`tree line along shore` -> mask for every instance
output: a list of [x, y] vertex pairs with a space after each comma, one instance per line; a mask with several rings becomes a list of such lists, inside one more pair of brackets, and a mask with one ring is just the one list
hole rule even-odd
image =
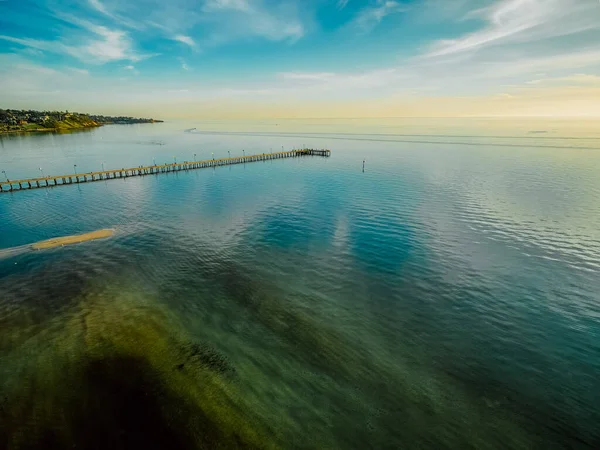
[[123, 116], [110, 116], [86, 114], [66, 111], [47, 111], [25, 110], [0, 109], [0, 133], [39, 131], [58, 131], [101, 126], [107, 124], [130, 124], [163, 122], [163, 121], [150, 118], [138, 118]]

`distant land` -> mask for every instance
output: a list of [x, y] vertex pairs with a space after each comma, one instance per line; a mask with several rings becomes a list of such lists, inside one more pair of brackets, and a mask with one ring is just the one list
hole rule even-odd
[[46, 111], [24, 110], [0, 109], [0, 133], [47, 131], [62, 131], [101, 126], [107, 124], [131, 124], [164, 122], [161, 120], [121, 116], [115, 117], [109, 116], [85, 114], [66, 111]]

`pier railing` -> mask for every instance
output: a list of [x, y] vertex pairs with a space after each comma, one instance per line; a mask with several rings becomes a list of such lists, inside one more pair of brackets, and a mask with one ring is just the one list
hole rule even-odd
[[221, 166], [285, 158], [307, 156], [317, 156], [330, 157], [331, 151], [326, 149], [301, 149], [289, 151], [214, 159], [179, 163], [175, 162], [170, 164], [145, 166], [109, 170], [103, 171], [54, 176], [15, 180], [0, 180], [0, 192], [10, 192], [35, 188], [41, 188], [74, 184], [139, 176]]

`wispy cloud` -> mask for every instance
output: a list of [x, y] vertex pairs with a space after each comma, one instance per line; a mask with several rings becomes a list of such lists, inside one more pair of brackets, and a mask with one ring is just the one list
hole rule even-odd
[[[19, 44], [27, 48], [58, 54], [66, 54], [88, 63], [95, 64], [103, 64], [108, 62], [124, 60], [137, 61], [153, 56], [135, 51], [133, 42], [126, 32], [97, 25], [88, 21], [63, 14], [62, 19], [79, 28], [78, 32], [79, 36], [72, 35], [67, 38], [56, 40], [42, 40], [27, 38], [18, 38], [0, 34], [0, 39]], [[75, 41], [84, 42], [80, 45], [71, 45]]]
[[135, 76], [140, 75], [140, 71], [136, 69], [137, 68], [133, 65], [127, 65], [122, 68], [132, 74], [137, 75]]
[[95, 9], [100, 12], [104, 14], [109, 14], [108, 10], [106, 8], [103, 3], [98, 0], [89, 0], [89, 4]]
[[473, 19], [485, 21], [485, 26], [478, 30], [454, 39], [436, 41], [427, 56], [433, 57], [480, 49], [486, 46], [509, 42], [516, 42], [529, 41], [568, 35], [595, 28], [600, 28], [600, 24], [595, 16], [588, 13], [599, 6], [589, 1], [574, 2], [570, 0], [500, 0], [487, 7], [470, 11], [463, 19], [469, 20]]
[[246, 0], [207, 0], [204, 5], [203, 10], [207, 12], [210, 12], [218, 10], [226, 10], [249, 11], [252, 9], [249, 2]]
[[[255, 37], [262, 38], [273, 41], [283, 41], [294, 42], [304, 36], [306, 29], [299, 10], [306, 5], [295, 0], [205, 0], [200, 4], [186, 0], [174, 0], [170, 2], [159, 0], [140, 0], [133, 4], [126, 2], [105, 2], [101, 0], [87, 0], [90, 8], [111, 19], [115, 26], [133, 30], [143, 30], [146, 34], [150, 30], [157, 31], [166, 38], [183, 43], [196, 50], [200, 46], [216, 46], [240, 39], [246, 40]], [[202, 39], [194, 33], [200, 25], [202, 30]]]
[[[25, 54], [31, 56], [32, 56], [36, 58], [42, 57], [44, 54], [44, 52], [38, 49], [30, 47], [27, 47], [21, 51]], [[14, 49], [12, 50], [16, 51], [18, 50]]]
[[17, 101], [30, 98], [39, 101], [38, 95], [47, 95], [56, 100], [54, 96], [62, 92], [69, 92], [76, 88], [89, 86], [89, 74], [87, 70], [71, 67], [53, 68], [31, 62], [21, 56], [13, 54], [0, 54], [0, 78], [4, 81], [0, 86], [0, 97], [5, 101]]
[[335, 73], [326, 72], [320, 73], [292, 72], [284, 72], [280, 74], [280, 77], [286, 80], [312, 81], [328, 81], [334, 79], [336, 75]]
[[191, 37], [184, 35], [179, 34], [173, 37], [173, 40], [183, 43], [193, 48], [197, 46], [195, 42]]
[[26, 71], [29, 71], [37, 74], [46, 75], [58, 75], [60, 72], [55, 69], [38, 65], [31, 63], [25, 62], [23, 63], [15, 64], [15, 68]]
[[561, 77], [550, 77], [531, 80], [526, 82], [525, 84], [530, 85], [545, 85], [560, 84], [575, 85], [580, 86], [591, 85], [600, 87], [600, 76], [596, 75], [579, 73]]
[[[165, 104], [179, 93], [191, 103], [209, 98], [219, 105], [224, 100], [235, 111], [242, 95], [251, 113], [266, 103], [295, 105], [331, 103], [344, 113], [346, 104], [368, 101], [374, 111], [387, 103], [391, 112], [399, 100], [409, 99], [426, 104], [429, 98], [450, 98], [452, 107], [479, 97], [493, 99], [495, 104], [515, 103], [543, 94], [578, 92], [582, 100], [585, 92], [600, 92], [600, 42], [595, 35], [600, 28], [600, 5], [597, 0], [330, 0], [138, 0], [132, 3], [119, 0], [44, 0], [33, 14], [40, 24], [35, 35], [17, 24], [27, 7], [12, 10], [15, 28], [0, 30], [0, 99], [45, 91], [57, 102], [56, 91], [74, 92], [77, 101], [85, 95], [92, 101], [136, 105]], [[219, 63], [234, 58], [242, 65], [252, 65], [252, 76], [233, 70], [224, 78]], [[398, 42], [396, 53], [391, 45], [381, 45], [381, 58], [367, 54], [384, 38], [368, 31], [381, 30], [390, 43]], [[325, 39], [350, 38], [356, 36], [348, 53], [343, 53], [348, 46], [328, 45]], [[139, 62], [153, 55], [154, 50], [166, 54], [162, 61]], [[327, 2], [331, 15], [321, 21], [319, 9]], [[290, 45], [310, 34], [307, 45]], [[258, 51], [263, 58], [259, 65], [253, 57]], [[202, 72], [202, 81], [189, 75]], [[3, 59], [8, 54], [21, 59]], [[163, 101], [155, 98], [165, 92]], [[202, 61], [197, 60], [202, 49]], [[97, 67], [109, 63], [109, 68]]]
[[142, 58], [132, 51], [132, 44], [126, 33], [121, 31], [108, 29], [104, 27], [97, 27], [94, 31], [99, 38], [91, 41], [86, 45], [79, 47], [71, 47], [69, 52], [73, 55], [82, 59], [86, 59], [90, 56], [100, 62], [107, 62], [117, 60], [123, 60], [128, 59], [134, 61], [138, 61]]
[[294, 89], [303, 87], [320, 88], [342, 92], [349, 89], [368, 89], [384, 87], [391, 85], [402, 75], [396, 68], [390, 68], [388, 69], [376, 70], [354, 73], [307, 72], [283, 72], [278, 74], [278, 78], [284, 81], [282, 88]]
[[70, 71], [76, 74], [87, 76], [89, 75], [89, 71], [85, 69], [73, 68], [69, 68]]
[[600, 66], [600, 47], [595, 48], [557, 52], [553, 52], [543, 56], [534, 56], [528, 53], [513, 58], [504, 56], [499, 56], [492, 60], [485, 59], [477, 61], [473, 58], [468, 72], [477, 77], [497, 79], [502, 78], [527, 76], [533, 74], [541, 72], [550, 72], [571, 71], [574, 69], [582, 69]]
[[6, 41], [11, 42], [30, 48], [38, 50], [51, 50], [52, 42], [28, 38], [18, 38], [10, 36], [4, 35], [0, 35], [0, 39]]
[[305, 33], [305, 28], [299, 17], [296, 3], [290, 2], [283, 2], [267, 5], [261, 0], [208, 0], [202, 8], [204, 13], [203, 20], [212, 24], [214, 29], [210, 42], [215, 43], [220, 43], [239, 38], [259, 37], [274, 41], [287, 41], [294, 42], [303, 37]]
[[377, 0], [375, 4], [364, 8], [360, 11], [352, 22], [352, 25], [364, 32], [368, 32], [378, 25], [385, 17], [397, 13], [404, 12], [408, 10], [406, 6], [394, 0]]
[[145, 24], [139, 20], [133, 19], [129, 19], [124, 16], [110, 10], [104, 3], [99, 0], [87, 0], [92, 9], [100, 13], [113, 20], [115, 24], [136, 30], [141, 30], [145, 28]]
[[190, 69], [188, 65], [184, 59], [183, 58], [179, 58], [179, 60], [181, 64], [182, 69], [186, 71], [189, 71]]

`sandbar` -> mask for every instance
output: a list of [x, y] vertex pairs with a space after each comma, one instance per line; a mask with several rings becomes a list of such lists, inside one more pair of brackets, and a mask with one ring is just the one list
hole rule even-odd
[[94, 240], [111, 237], [114, 234], [115, 230], [111, 229], [101, 229], [93, 232], [77, 235], [54, 238], [38, 242], [31, 245], [32, 248], [37, 250], [42, 249], [47, 249]]

